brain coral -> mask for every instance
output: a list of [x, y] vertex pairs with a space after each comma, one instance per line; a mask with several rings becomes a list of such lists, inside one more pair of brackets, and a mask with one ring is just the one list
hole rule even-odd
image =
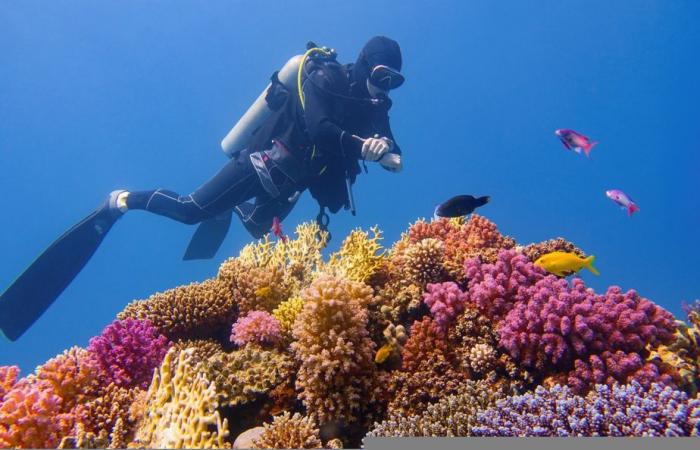
[[323, 448], [322, 444], [317, 426], [311, 417], [305, 417], [296, 412], [292, 417], [287, 411], [282, 414], [274, 417], [272, 423], [264, 423], [264, 430], [260, 436], [253, 441], [253, 448], [270, 449], [286, 448], [293, 449], [300, 449]]
[[301, 293], [306, 303], [294, 325], [293, 333], [296, 340], [291, 346], [301, 366], [297, 375], [296, 388], [301, 391], [300, 396], [310, 416], [321, 423], [336, 420], [354, 421], [372, 402], [375, 388], [375, 366], [373, 361], [375, 345], [368, 336], [366, 307], [372, 296], [371, 288], [360, 283], [331, 277], [320, 277]]
[[273, 315], [264, 311], [252, 311], [247, 314], [239, 318], [233, 325], [230, 340], [239, 346], [243, 346], [249, 343], [255, 343], [260, 345], [264, 345], [268, 344], [273, 345], [279, 343], [282, 337], [279, 323]]
[[130, 318], [143, 320], [147, 319], [163, 334], [172, 340], [180, 338], [191, 338], [216, 336], [223, 332], [227, 332], [231, 324], [235, 320], [237, 309], [230, 287], [219, 279], [210, 279], [200, 283], [194, 283], [157, 293], [145, 300], [141, 300], [130, 303], [117, 317], [121, 320]]
[[[154, 372], [153, 379], [148, 391], [146, 405], [148, 414], [144, 416], [137, 430], [134, 445], [149, 448], [224, 448], [228, 446], [225, 439], [228, 435], [228, 426], [226, 418], [222, 421], [217, 410], [218, 404], [216, 386], [205, 377], [202, 372], [196, 371], [191, 365], [191, 357], [186, 350], [177, 354], [171, 349], [166, 355], [159, 370]], [[176, 366], [173, 370], [175, 357], [177, 360]]]
[[478, 425], [472, 428], [474, 435], [481, 436], [694, 436], [700, 435], [700, 400], [688, 400], [685, 393], [655, 384], [648, 389], [634, 382], [630, 385], [616, 386], [598, 385], [585, 397], [575, 395], [568, 387], [556, 386], [549, 389], [539, 386], [534, 392], [497, 401], [495, 406], [478, 414]]

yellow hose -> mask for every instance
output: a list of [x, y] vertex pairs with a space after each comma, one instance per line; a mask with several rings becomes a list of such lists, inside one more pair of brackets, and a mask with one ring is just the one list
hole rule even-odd
[[301, 60], [298, 71], [297, 78], [297, 83], [298, 93], [302, 109], [305, 109], [305, 100], [303, 91], [302, 86], [302, 76], [304, 67], [307, 59], [314, 53], [320, 53], [329, 58], [332, 54], [331, 52], [322, 48], [315, 47], [306, 51]]

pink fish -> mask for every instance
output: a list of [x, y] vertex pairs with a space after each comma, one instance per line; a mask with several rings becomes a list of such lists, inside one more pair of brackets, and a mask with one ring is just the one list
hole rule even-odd
[[273, 219], [271, 230], [274, 235], [280, 239], [285, 243], [287, 242], [287, 238], [284, 234], [282, 230], [281, 223], [279, 217], [275, 216]]
[[597, 141], [591, 141], [588, 137], [570, 129], [558, 129], [554, 132], [560, 139], [562, 143], [568, 150], [572, 150], [579, 154], [583, 151], [587, 158], [592, 148], [592, 147], [598, 143]]
[[633, 213], [639, 211], [640, 209], [634, 201], [627, 194], [620, 190], [615, 189], [606, 191], [606, 196], [618, 205], [627, 210], [629, 216], [632, 216]]

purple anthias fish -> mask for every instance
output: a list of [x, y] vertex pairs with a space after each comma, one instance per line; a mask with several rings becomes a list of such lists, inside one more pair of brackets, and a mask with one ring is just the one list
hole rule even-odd
[[572, 150], [579, 154], [583, 151], [586, 156], [588, 157], [592, 147], [598, 143], [597, 141], [591, 141], [591, 139], [573, 130], [567, 129], [558, 129], [554, 132], [560, 139], [562, 143], [568, 150]]
[[614, 202], [623, 208], [627, 210], [629, 216], [632, 216], [633, 213], [640, 210], [636, 203], [625, 193], [620, 190], [615, 189], [606, 191], [606, 196]]

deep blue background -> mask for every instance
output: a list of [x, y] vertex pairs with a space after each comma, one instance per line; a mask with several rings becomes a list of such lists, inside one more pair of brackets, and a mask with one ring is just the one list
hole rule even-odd
[[[3, 290], [53, 239], [99, 204], [113, 188], [142, 189], [164, 187], [188, 194], [226, 162], [218, 143], [268, 81], [269, 75], [311, 40], [336, 48], [343, 62], [353, 61], [366, 39], [381, 33], [401, 42], [407, 83], [394, 94], [393, 130], [404, 151], [405, 171], [397, 176], [372, 166], [355, 187], [358, 217], [343, 213], [332, 217], [333, 249], [352, 227], [380, 224], [390, 243], [417, 217], [430, 216], [436, 203], [458, 193], [489, 194], [494, 200], [480, 211], [523, 244], [562, 235], [596, 256], [602, 276], [581, 275], [600, 292], [611, 283], [634, 289], [681, 316], [680, 303], [700, 296], [698, 257], [698, 154], [700, 81], [698, 1], [448, 1], [441, 2], [331, 1], [137, 1], [1, 1], [0, 6], [0, 285]], [[86, 345], [131, 299], [214, 275], [220, 262], [250, 240], [239, 223], [235, 223], [218, 256], [212, 261], [182, 262], [181, 257], [194, 228], [136, 211], [119, 221], [84, 271], [31, 330], [16, 343], [0, 343], [0, 364], [18, 363], [25, 372], [71, 345]], [[590, 160], [563, 149], [552, 131], [572, 127], [600, 141]], [[605, 189], [620, 188], [636, 199], [642, 211], [631, 219], [604, 197]], [[292, 232], [295, 223], [315, 217], [316, 207], [307, 193], [283, 227]]]

